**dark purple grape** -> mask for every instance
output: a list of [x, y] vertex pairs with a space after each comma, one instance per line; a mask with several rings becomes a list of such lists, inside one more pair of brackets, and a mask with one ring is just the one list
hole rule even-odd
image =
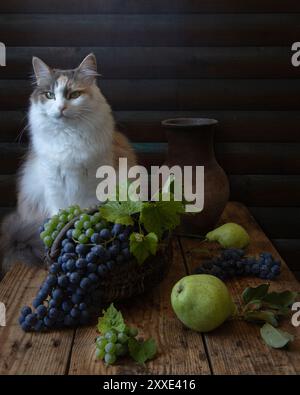
[[109, 229], [105, 228], [101, 230], [100, 233], [100, 237], [104, 240], [109, 240], [111, 237], [111, 231], [110, 233]]
[[63, 248], [64, 252], [67, 253], [72, 253], [76, 250], [75, 249], [74, 243], [69, 242], [65, 244]]
[[76, 272], [75, 272], [71, 274], [69, 278], [70, 278], [70, 282], [73, 284], [75, 284], [79, 283], [80, 279], [80, 275]]
[[102, 239], [99, 233], [94, 233], [91, 237], [91, 243], [96, 244], [100, 244], [102, 241]]

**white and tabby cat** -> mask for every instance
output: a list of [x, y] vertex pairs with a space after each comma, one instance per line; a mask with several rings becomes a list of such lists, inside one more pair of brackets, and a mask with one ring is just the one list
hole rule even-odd
[[30, 149], [19, 174], [17, 210], [4, 221], [2, 228], [2, 252], [5, 256], [3, 260], [2, 270], [6, 271], [16, 258], [32, 262], [33, 256], [39, 257], [41, 244], [36, 236], [38, 226], [46, 218], [56, 213], [61, 208], [76, 204], [82, 207], [88, 207], [97, 203], [96, 192], [97, 183], [96, 170], [101, 165], [117, 165], [119, 157], [127, 157], [129, 167], [135, 165], [135, 156], [125, 136], [116, 131], [111, 109], [96, 83], [97, 72], [96, 57], [90, 53], [75, 70], [50, 69], [40, 58], [33, 57], [33, 64], [36, 86], [31, 96], [29, 115]]

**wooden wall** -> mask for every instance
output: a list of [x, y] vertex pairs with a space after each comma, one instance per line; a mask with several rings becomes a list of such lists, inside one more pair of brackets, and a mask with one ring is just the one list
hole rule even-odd
[[0, 196], [0, 215], [15, 203], [14, 174], [26, 145], [26, 133], [19, 137], [25, 122], [24, 117], [31, 88], [29, 79], [32, 55], [40, 56], [52, 66], [73, 67], [91, 50], [97, 55], [101, 75], [100, 86], [112, 105], [120, 128], [135, 142], [142, 162], [148, 164], [162, 162], [166, 147], [165, 136], [160, 127], [160, 120], [172, 116], [200, 116], [217, 118], [220, 122], [216, 138], [216, 150], [219, 161], [229, 175], [231, 186], [231, 198], [245, 202], [292, 268], [300, 270], [300, 126], [300, 68], [291, 67], [291, 43], [300, 40], [300, 0], [286, 0], [282, 2], [271, 0], [68, 0], [11, 0], [0, 3], [0, 40], [7, 45], [7, 67], [0, 68]]

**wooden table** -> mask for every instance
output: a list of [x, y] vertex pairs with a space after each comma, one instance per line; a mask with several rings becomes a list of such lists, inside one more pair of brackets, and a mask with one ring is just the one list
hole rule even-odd
[[[176, 237], [174, 241], [174, 262], [168, 275], [162, 283], [147, 294], [130, 303], [119, 305], [126, 320], [140, 329], [140, 333], [146, 336], [153, 336], [157, 341], [159, 352], [156, 358], [144, 367], [137, 366], [133, 361], [123, 361], [118, 365], [106, 368], [102, 362], [95, 359], [95, 346], [94, 341], [97, 334], [95, 326], [40, 334], [23, 332], [18, 325], [18, 317], [21, 306], [31, 302], [38, 287], [45, 276], [45, 271], [18, 264], [9, 272], [0, 284], [0, 300], [7, 305], [7, 327], [0, 327], [0, 374], [54, 374], [67, 375], [90, 374], [263, 374], [300, 374], [300, 329], [294, 328], [287, 320], [282, 327], [295, 334], [295, 340], [289, 350], [274, 350], [265, 345], [260, 336], [258, 325], [238, 321], [228, 322], [210, 334], [199, 334], [183, 327], [172, 311], [170, 303], [170, 295], [172, 287], [180, 278], [193, 271], [201, 259], [199, 255], [199, 240]], [[238, 203], [230, 202], [224, 211], [221, 222], [237, 222], [246, 228], [251, 237], [250, 254], [268, 251], [278, 258], [278, 253], [244, 206]], [[271, 290], [299, 290], [299, 284], [284, 262], [283, 270], [279, 280], [271, 282]], [[237, 303], [243, 290], [247, 285], [256, 286], [264, 281], [250, 277], [233, 280], [227, 283]]]

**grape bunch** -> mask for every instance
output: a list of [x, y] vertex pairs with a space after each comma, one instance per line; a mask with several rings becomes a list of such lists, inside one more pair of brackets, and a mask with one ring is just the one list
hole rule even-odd
[[[132, 231], [132, 227], [108, 222], [102, 219], [100, 213], [96, 212], [95, 214], [82, 213], [72, 228], [67, 231], [65, 237], [61, 242], [60, 253], [56, 260], [48, 267], [48, 274], [32, 303], [33, 308], [26, 306], [22, 309], [19, 322], [24, 331], [40, 331], [51, 328], [70, 327], [87, 324], [91, 314], [91, 308], [100, 304], [101, 296], [100, 282], [115, 268], [128, 264], [131, 259], [129, 244], [129, 237]], [[43, 232], [53, 232], [54, 223], [52, 218], [46, 225]], [[48, 237], [54, 238], [48, 234], [44, 236], [45, 245], [49, 248]], [[78, 209], [73, 207], [72, 212], [64, 211], [74, 217]], [[60, 214], [58, 224], [63, 222]], [[66, 219], [69, 221], [71, 217]]]
[[40, 236], [44, 243], [46, 247], [50, 248], [61, 230], [67, 223], [77, 216], [79, 216], [82, 212], [79, 206], [71, 206], [68, 208], [63, 210], [61, 209], [58, 214], [49, 219], [41, 226], [40, 231]]
[[224, 280], [237, 276], [248, 276], [252, 275], [262, 279], [273, 280], [280, 274], [281, 262], [273, 258], [272, 254], [265, 252], [261, 253], [259, 257], [245, 256], [244, 250], [240, 249], [224, 249], [220, 255], [215, 257], [210, 260], [206, 261], [200, 266], [195, 269], [195, 274], [210, 274]]
[[119, 357], [125, 356], [129, 353], [128, 344], [130, 338], [135, 338], [138, 333], [137, 329], [126, 326], [124, 331], [116, 331], [115, 329], [111, 329], [103, 335], [97, 337], [96, 342], [96, 358], [99, 359], [104, 360], [107, 365], [110, 365], [115, 363]]

